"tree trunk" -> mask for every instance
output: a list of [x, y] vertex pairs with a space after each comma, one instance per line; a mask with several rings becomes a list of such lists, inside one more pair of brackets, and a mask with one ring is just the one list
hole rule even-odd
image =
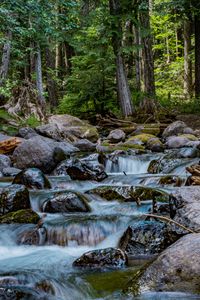
[[75, 52], [73, 47], [67, 42], [64, 43], [65, 57], [65, 64], [67, 71], [68, 74], [71, 74], [72, 70], [72, 64], [71, 60], [74, 55], [75, 57]]
[[200, 14], [196, 14], [195, 17], [195, 96], [196, 98], [200, 98]]
[[[131, 20], [127, 20], [125, 23], [125, 30], [123, 44], [124, 46], [130, 48], [128, 49], [133, 49], [133, 24]], [[132, 79], [133, 75], [133, 67], [134, 63], [133, 50], [131, 51], [126, 56], [126, 69], [127, 77], [130, 79]]]
[[138, 29], [137, 25], [134, 25], [134, 44], [136, 48], [135, 55], [135, 68], [136, 84], [136, 90], [140, 92], [141, 90], [141, 78], [140, 61], [140, 51], [139, 47], [140, 43], [139, 28]]
[[154, 68], [154, 63], [152, 47], [152, 38], [150, 30], [150, 24], [149, 5], [148, 0], [146, 0], [146, 4], [140, 13], [140, 22], [143, 27], [142, 30], [144, 31], [142, 35], [143, 52], [144, 66], [144, 92], [150, 97], [154, 97], [155, 95], [155, 89]]
[[190, 57], [191, 49], [191, 22], [188, 20], [184, 20], [184, 93], [187, 98], [191, 98], [192, 96], [192, 62]]
[[40, 104], [43, 110], [44, 111], [45, 111], [46, 103], [45, 99], [43, 93], [44, 95], [43, 86], [42, 69], [41, 52], [41, 50], [39, 45], [37, 45], [36, 60], [35, 68], [36, 70], [36, 88], [37, 88], [39, 104]]
[[126, 74], [124, 60], [122, 54], [122, 34], [121, 13], [121, 9], [120, 0], [109, 0], [110, 9], [110, 13], [113, 17], [112, 22], [112, 42], [114, 53], [116, 57], [116, 68], [117, 90], [119, 102], [120, 103], [122, 112], [125, 117], [129, 116], [133, 114], [133, 107], [131, 97], [130, 89], [128, 83], [127, 75]]
[[49, 48], [47, 47], [45, 52], [46, 56], [47, 77], [47, 88], [49, 101], [51, 108], [57, 107], [58, 103], [58, 102], [57, 86], [55, 81], [53, 78], [53, 72], [55, 72], [55, 64], [52, 53], [51, 52]]
[[12, 34], [10, 30], [6, 35], [6, 41], [3, 47], [2, 61], [0, 69], [0, 86], [2, 86], [6, 78], [7, 78], [9, 66], [10, 60], [11, 46]]

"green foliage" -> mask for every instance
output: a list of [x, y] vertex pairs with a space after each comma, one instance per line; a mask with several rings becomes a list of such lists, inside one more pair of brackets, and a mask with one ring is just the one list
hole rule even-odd
[[42, 122], [38, 121], [38, 119], [33, 115], [28, 118], [28, 119], [21, 121], [21, 127], [25, 127], [28, 126], [34, 128], [42, 124], [40, 123]]

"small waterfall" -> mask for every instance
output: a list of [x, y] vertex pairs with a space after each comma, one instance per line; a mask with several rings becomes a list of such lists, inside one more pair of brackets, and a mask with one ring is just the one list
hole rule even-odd
[[140, 156], [122, 156], [114, 157], [114, 159], [108, 159], [106, 165], [106, 169], [105, 169], [108, 174], [111, 173], [121, 173], [125, 172], [127, 174], [142, 174], [147, 173], [147, 171], [149, 164], [151, 160], [151, 157], [147, 155], [144, 155]]

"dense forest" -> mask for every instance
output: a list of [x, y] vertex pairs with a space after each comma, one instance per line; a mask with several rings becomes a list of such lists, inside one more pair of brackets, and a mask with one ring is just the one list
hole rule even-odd
[[10, 114], [17, 114], [27, 118], [34, 115], [41, 119], [45, 114], [51, 112], [68, 113], [87, 118], [97, 114], [103, 114], [110, 111], [119, 116], [127, 117], [139, 111], [152, 114], [158, 108], [177, 108], [184, 112], [196, 112], [199, 106], [200, 88], [200, 4], [198, 0], [109, 0], [59, 0], [55, 1], [13, 0], [2, 0], [0, 4], [0, 51], [1, 55], [0, 76], [0, 85], [1, 105], [5, 107]]

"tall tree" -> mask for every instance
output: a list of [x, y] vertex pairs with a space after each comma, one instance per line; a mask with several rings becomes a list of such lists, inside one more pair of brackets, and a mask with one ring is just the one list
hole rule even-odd
[[123, 35], [122, 30], [122, 12], [121, 1], [119, 0], [111, 0], [109, 1], [110, 11], [111, 16], [112, 44], [113, 48], [116, 59], [116, 69], [117, 89], [118, 97], [122, 112], [125, 117], [132, 115], [134, 111], [131, 96], [130, 90], [126, 73], [124, 60], [122, 52], [122, 39]]

